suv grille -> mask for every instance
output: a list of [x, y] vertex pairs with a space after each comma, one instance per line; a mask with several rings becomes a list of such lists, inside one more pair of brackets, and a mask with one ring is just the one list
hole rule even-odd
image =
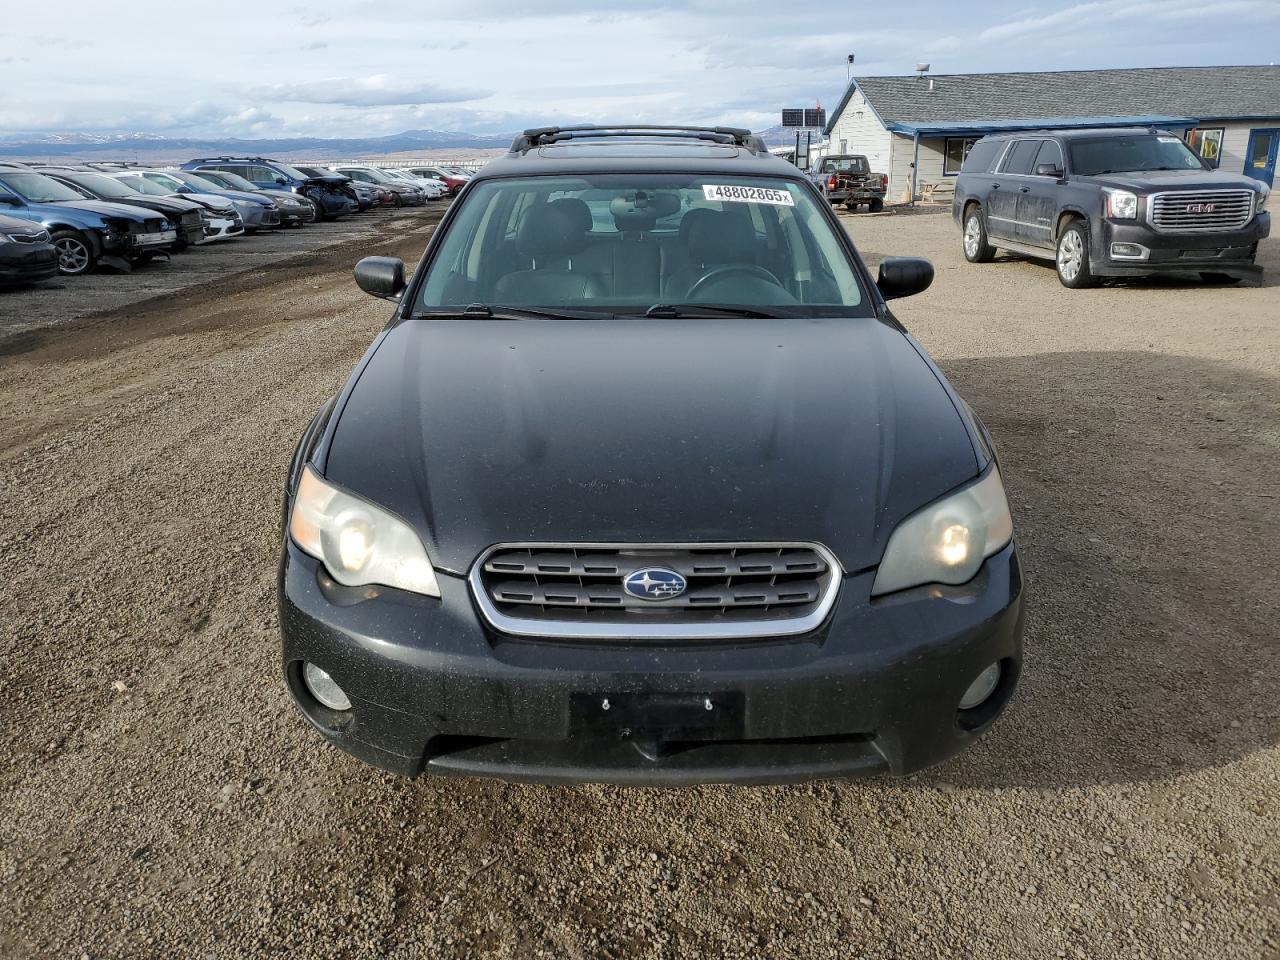
[[1153, 194], [1150, 199], [1150, 221], [1156, 229], [1169, 232], [1226, 231], [1243, 228], [1253, 216], [1254, 192], [1250, 190], [1224, 190], [1220, 191], [1184, 191]]
[[[519, 544], [494, 547], [478, 560], [471, 573], [471, 587], [485, 618], [499, 631], [517, 635], [568, 638], [614, 638], [682, 640], [788, 636], [812, 631], [822, 623], [834, 602], [840, 579], [838, 563], [824, 547], [803, 543], [758, 544], [604, 545]], [[630, 594], [623, 586], [629, 575], [652, 567], [676, 572], [688, 583], [684, 593], [664, 599], [647, 599]]]

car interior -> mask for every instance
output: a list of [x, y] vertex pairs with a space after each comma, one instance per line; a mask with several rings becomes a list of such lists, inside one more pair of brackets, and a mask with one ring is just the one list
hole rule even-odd
[[424, 293], [424, 307], [486, 303], [518, 306], [647, 307], [657, 303], [796, 304], [857, 305], [862, 301], [858, 284], [828, 226], [804, 221], [817, 213], [804, 205], [706, 201], [701, 185], [673, 190], [576, 186], [496, 187], [470, 198], [471, 216], [450, 231], [450, 239], [431, 268]]

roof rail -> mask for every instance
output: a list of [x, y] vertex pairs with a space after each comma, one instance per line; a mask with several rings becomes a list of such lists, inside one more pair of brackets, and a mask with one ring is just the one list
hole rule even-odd
[[748, 129], [722, 126], [712, 127], [661, 125], [616, 124], [612, 125], [583, 125], [563, 127], [544, 127], [527, 129], [513, 140], [511, 153], [524, 153], [535, 147], [576, 139], [596, 139], [634, 137], [638, 135], [645, 138], [682, 140], [687, 139], [703, 140], [742, 147], [754, 154], [767, 152], [764, 142]]

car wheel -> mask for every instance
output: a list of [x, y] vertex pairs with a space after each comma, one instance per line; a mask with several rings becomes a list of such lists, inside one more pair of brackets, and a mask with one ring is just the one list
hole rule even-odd
[[883, 199], [876, 198], [870, 201], [869, 206], [870, 212], [875, 213], [881, 212], [883, 209], [884, 203]]
[[973, 263], [986, 263], [993, 260], [996, 250], [988, 241], [981, 209], [976, 205], [971, 207], [965, 216], [963, 231], [963, 249], [966, 259]]
[[91, 272], [96, 264], [96, 257], [92, 245], [86, 236], [77, 230], [55, 231], [50, 238], [59, 255], [59, 272], [64, 275], [73, 276], [83, 275]]
[[1239, 282], [1240, 278], [1221, 273], [1213, 272], [1202, 272], [1200, 275], [1201, 280], [1207, 284], [1222, 285], [1231, 285]]
[[859, 204], [855, 202], [846, 201], [843, 205], [845, 210], [848, 212], [856, 212]]
[[1097, 280], [1090, 270], [1088, 229], [1083, 221], [1076, 220], [1069, 223], [1062, 231], [1058, 240], [1056, 260], [1057, 271], [1062, 284], [1068, 288], [1081, 289], [1096, 285]]

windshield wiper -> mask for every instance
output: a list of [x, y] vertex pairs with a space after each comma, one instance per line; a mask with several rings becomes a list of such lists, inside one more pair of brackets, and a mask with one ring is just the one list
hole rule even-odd
[[729, 305], [694, 303], [678, 303], [674, 304], [658, 303], [645, 310], [644, 316], [650, 318], [672, 319], [694, 317], [723, 316], [731, 316], [760, 319], [771, 319], [785, 317], [783, 313], [763, 311], [759, 309]]
[[547, 308], [513, 307], [495, 304], [473, 303], [462, 310], [443, 308], [437, 308], [415, 311], [413, 317], [429, 317], [463, 319], [488, 319], [511, 320], [546, 319], [599, 319], [611, 317], [613, 314], [566, 308]]

